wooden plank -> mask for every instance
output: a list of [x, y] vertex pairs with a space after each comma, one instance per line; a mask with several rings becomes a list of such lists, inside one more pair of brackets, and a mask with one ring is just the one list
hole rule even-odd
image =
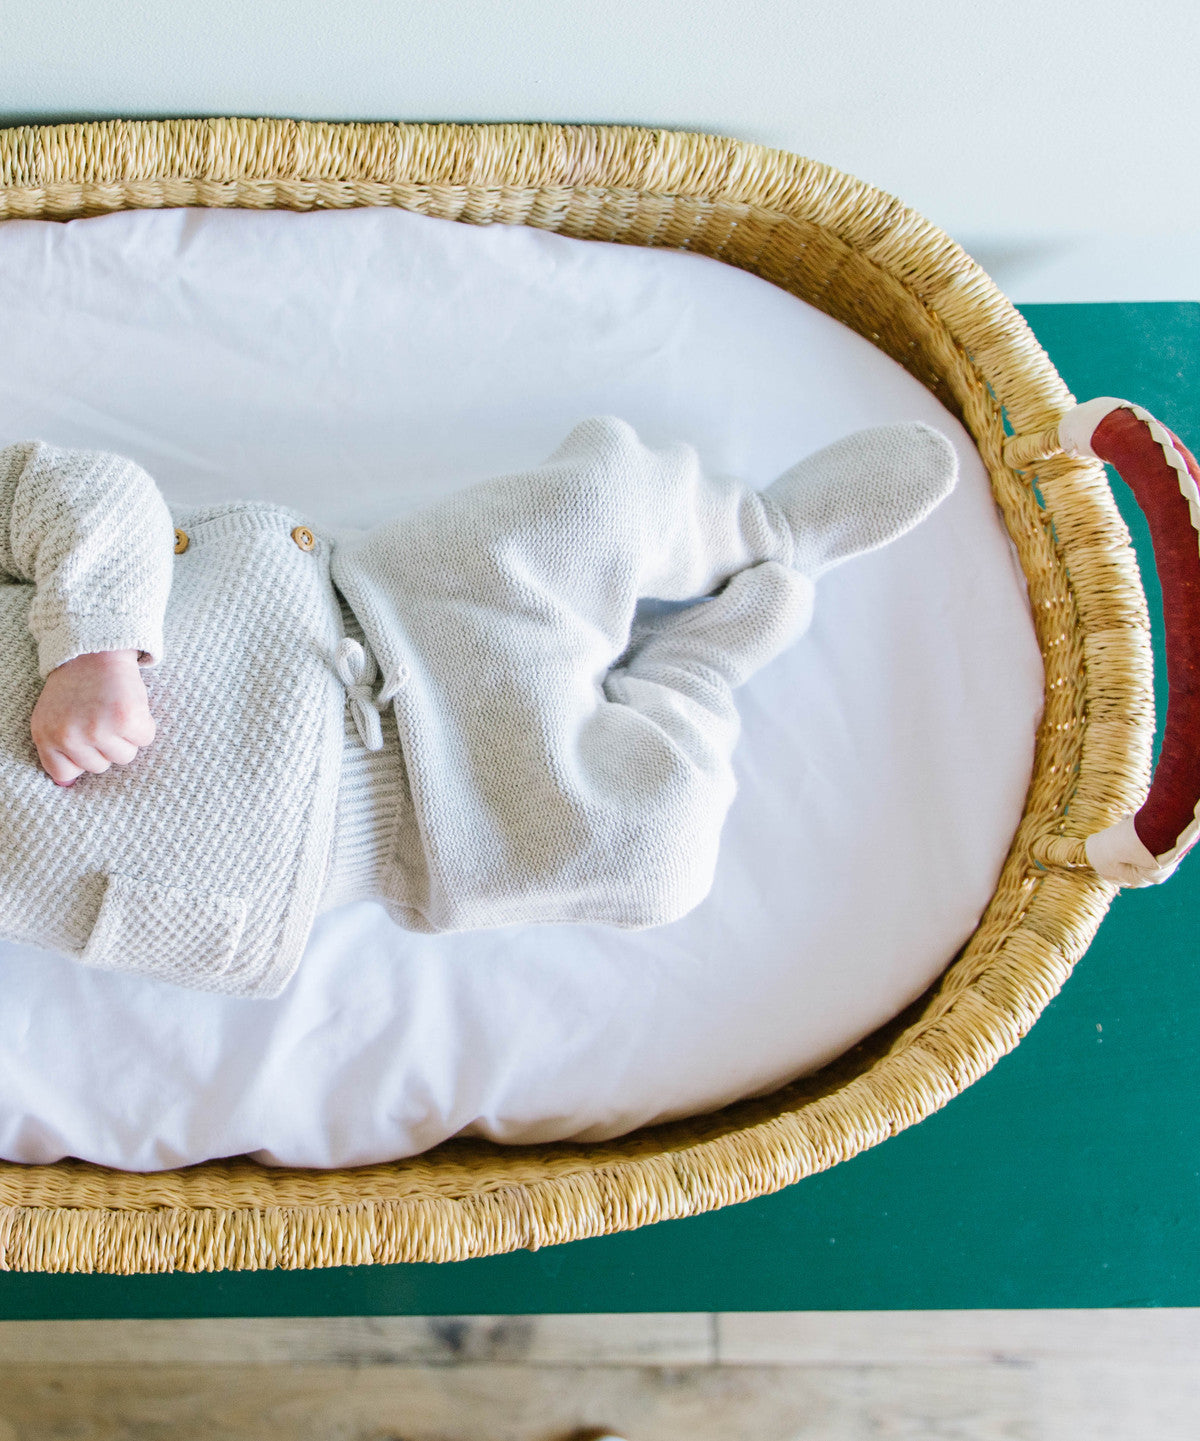
[[0, 1365], [239, 1364], [367, 1365], [487, 1363], [558, 1365], [699, 1365], [714, 1360], [714, 1324], [706, 1313], [608, 1315], [577, 1314], [541, 1316], [258, 1318], [90, 1321], [0, 1322]]
[[1191, 1308], [1076, 1310], [1071, 1309], [938, 1311], [721, 1313], [716, 1317], [717, 1361], [730, 1365], [808, 1365], [981, 1364], [992, 1360], [1024, 1365], [1047, 1360], [1182, 1365], [1200, 1364], [1200, 1310]]
[[1163, 1309], [907, 1312], [655, 1313], [527, 1316], [266, 1318], [0, 1322], [0, 1364], [202, 1364], [385, 1365], [470, 1363], [556, 1365], [697, 1365], [716, 1360], [725, 1365], [766, 1365], [1029, 1364], [1046, 1360], [1170, 1364], [1200, 1363], [1200, 1309]]
[[586, 1367], [471, 1364], [448, 1366], [33, 1366], [0, 1368], [0, 1441], [157, 1441], [435, 1441], [560, 1441], [586, 1426], [605, 1426], [635, 1441], [725, 1441], [734, 1436], [766, 1441], [926, 1441], [931, 1435], [961, 1441], [1058, 1441], [1084, 1435], [1091, 1441], [1125, 1441], [1143, 1435], [1157, 1441], [1193, 1441], [1200, 1407], [1200, 1381], [1195, 1368], [1138, 1363], [1097, 1366], [985, 1364], [799, 1367]]
[[718, 1359], [724, 1365], [850, 1365], [1028, 1363], [1047, 1360], [1102, 1361], [1106, 1359], [1180, 1365], [1200, 1359], [1200, 1309], [906, 1312], [653, 1313], [540, 1316], [263, 1318], [0, 1322], [0, 1364], [278, 1364], [379, 1365], [473, 1363], [559, 1365], [695, 1365]]

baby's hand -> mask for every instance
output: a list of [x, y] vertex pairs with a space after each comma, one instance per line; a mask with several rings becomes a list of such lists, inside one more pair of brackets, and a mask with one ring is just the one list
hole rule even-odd
[[157, 730], [149, 709], [147, 693], [139, 669], [136, 649], [83, 654], [49, 672], [31, 717], [31, 734], [42, 764], [50, 777], [59, 786], [71, 786], [83, 772], [102, 773], [113, 764], [126, 765], [136, 757], [139, 747], [150, 745]]

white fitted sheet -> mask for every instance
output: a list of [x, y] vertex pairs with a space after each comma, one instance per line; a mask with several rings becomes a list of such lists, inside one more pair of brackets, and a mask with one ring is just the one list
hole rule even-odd
[[373, 901], [320, 917], [295, 980], [274, 1002], [208, 996], [145, 978], [91, 971], [48, 951], [0, 943], [0, 1157], [43, 1164], [70, 1155], [122, 1169], [155, 1170], [246, 1152], [269, 1164], [330, 1168], [401, 1158], [463, 1131], [507, 1142], [602, 1138], [770, 1089], [835, 1057], [923, 992], [971, 933], [992, 892], [1024, 802], [1042, 699], [1042, 671], [1021, 571], [969, 436], [916, 381], [862, 338], [766, 282], [702, 256], [580, 241], [521, 227], [473, 227], [385, 208], [306, 214], [185, 209], [0, 225], [0, 444], [31, 438], [122, 451], [146, 466], [171, 501], [204, 504], [248, 496], [298, 506], [321, 525], [366, 526], [490, 474], [541, 461], [585, 414], [621, 415], [652, 445], [686, 438], [707, 462], [763, 486], [802, 455], [858, 427], [917, 418], [943, 428], [961, 453], [961, 484], [931, 519], [897, 543], [821, 579], [811, 632], [739, 691], [744, 728], [736, 759], [739, 782], [712, 893], [690, 917], [658, 930], [630, 934], [598, 926], [517, 928], [438, 937], [403, 933]]

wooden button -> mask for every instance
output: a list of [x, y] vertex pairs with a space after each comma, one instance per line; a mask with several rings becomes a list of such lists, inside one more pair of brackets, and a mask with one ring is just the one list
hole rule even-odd
[[176, 555], [184, 553], [187, 549], [190, 543], [188, 535], [182, 530], [177, 528], [174, 533], [175, 537], [174, 551]]
[[291, 533], [293, 539], [300, 549], [307, 552], [312, 551], [315, 545], [315, 538], [313, 532], [306, 526], [297, 526]]

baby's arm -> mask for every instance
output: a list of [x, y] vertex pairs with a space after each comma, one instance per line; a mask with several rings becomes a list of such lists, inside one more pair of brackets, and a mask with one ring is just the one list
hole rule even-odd
[[38, 668], [46, 683], [31, 718], [31, 732], [43, 765], [56, 784], [69, 785], [84, 771], [102, 772], [112, 764], [127, 764], [153, 738], [154, 728], [138, 666], [158, 664], [163, 654], [163, 623], [173, 570], [173, 522], [154, 481], [133, 461], [105, 452], [62, 449], [35, 442], [0, 448], [0, 579], [35, 584], [28, 624], [38, 648]]

